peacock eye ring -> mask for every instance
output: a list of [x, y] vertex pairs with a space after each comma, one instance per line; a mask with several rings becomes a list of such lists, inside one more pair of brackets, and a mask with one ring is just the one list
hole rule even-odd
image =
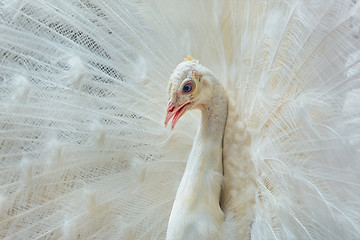
[[190, 93], [192, 91], [193, 87], [191, 83], [190, 82], [186, 84], [183, 86], [183, 92], [186, 93]]

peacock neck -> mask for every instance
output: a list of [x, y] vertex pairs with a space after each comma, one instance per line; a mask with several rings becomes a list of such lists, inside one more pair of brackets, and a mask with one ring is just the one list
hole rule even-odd
[[[219, 91], [218, 86], [205, 106], [201, 106], [202, 120], [196, 136], [194, 140], [193, 147], [188, 160], [185, 172], [183, 176], [182, 182], [187, 182], [188, 184], [181, 186], [187, 189], [193, 189], [194, 192], [202, 192], [202, 189], [206, 189], [207, 193], [203, 194], [202, 196], [198, 196], [200, 200], [203, 198], [213, 198], [215, 204], [219, 203], [221, 184], [223, 172], [222, 157], [222, 145], [227, 113], [227, 99], [225, 94], [223, 91]], [[214, 178], [214, 174], [218, 176]]]
[[[204, 141], [208, 140], [212, 143], [214, 142], [218, 142], [222, 144], [222, 139], [224, 134], [224, 130], [227, 116], [227, 98], [224, 91], [217, 90], [217, 91], [213, 90], [213, 94], [208, 103], [202, 106], [201, 109], [202, 115], [202, 119], [200, 127], [198, 133]], [[216, 94], [216, 92], [220, 94]]]
[[[225, 95], [218, 95], [214, 94], [209, 102], [201, 107], [202, 118], [201, 123], [196, 136], [194, 140], [193, 148], [188, 161], [186, 170], [193, 171], [192, 167], [200, 164], [202, 166], [207, 166], [206, 170], [210, 172], [215, 171], [222, 175], [223, 170], [222, 167], [222, 145], [225, 125], [226, 121], [227, 113], [227, 100]], [[193, 152], [197, 153], [199, 157], [192, 157]], [[204, 171], [199, 173], [199, 178], [202, 174], [206, 174], [206, 171]]]
[[[227, 98], [222, 88], [219, 95], [218, 89], [209, 102], [201, 107], [202, 119], [200, 126], [196, 135], [183, 177], [179, 186], [170, 219], [168, 228], [167, 239], [219, 239], [215, 235], [220, 233], [223, 226], [224, 216], [219, 203], [223, 173], [222, 160], [222, 143], [227, 114]], [[198, 225], [202, 222], [201, 226]]]

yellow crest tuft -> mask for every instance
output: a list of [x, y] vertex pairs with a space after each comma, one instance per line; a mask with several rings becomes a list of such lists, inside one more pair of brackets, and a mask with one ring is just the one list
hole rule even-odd
[[187, 61], [191, 61], [195, 60], [195, 59], [188, 55], [187, 58], [184, 58], [185, 63]]

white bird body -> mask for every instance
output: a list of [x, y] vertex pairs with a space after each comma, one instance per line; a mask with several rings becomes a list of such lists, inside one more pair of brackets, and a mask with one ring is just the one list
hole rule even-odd
[[206, 141], [200, 140], [204, 133], [200, 130], [194, 142], [193, 149], [190, 154], [185, 171], [177, 192], [169, 222], [167, 234], [167, 239], [220, 239], [220, 236], [223, 236], [224, 214], [220, 207], [219, 201], [222, 179], [222, 144], [221, 137], [217, 139], [209, 139]]
[[[141, 1], [109, 0], [0, 0], [0, 239], [120, 239], [131, 240], [188, 239], [337, 239], [358, 239], [360, 234], [360, 82], [360, 2], [351, 0], [281, 0], [177, 1], [159, 0]], [[173, 116], [172, 131], [162, 125], [165, 114], [167, 122]], [[200, 64], [192, 60], [178, 64], [188, 54], [198, 59]], [[201, 113], [189, 111], [181, 118], [187, 108], [199, 108]], [[174, 109], [181, 111], [171, 115]]]
[[[202, 113], [202, 120], [194, 141], [187, 163], [186, 168], [178, 189], [171, 214], [168, 226], [167, 235], [167, 240], [178, 239], [224, 239], [225, 235], [224, 222], [224, 215], [220, 205], [220, 193], [221, 189], [223, 172], [222, 161], [222, 150], [224, 129], [227, 116], [227, 98], [223, 88], [210, 71], [200, 66], [196, 66], [196, 72], [202, 76], [201, 82], [204, 83], [206, 78], [211, 87], [210, 91], [204, 92], [205, 89], [200, 89], [200, 94], [201, 98], [195, 108], [199, 108]], [[177, 67], [171, 78], [171, 83], [174, 84], [179, 76], [185, 75], [177, 73], [183, 71], [188, 72], [190, 67], [183, 67], [187, 65], [191, 66], [195, 64], [191, 62], [183, 62]], [[173, 101], [177, 97], [172, 97]]]

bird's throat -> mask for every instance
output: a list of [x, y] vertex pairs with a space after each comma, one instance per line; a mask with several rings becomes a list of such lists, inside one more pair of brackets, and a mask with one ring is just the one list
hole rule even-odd
[[167, 235], [167, 239], [218, 239], [218, 235], [223, 229], [224, 216], [219, 204], [223, 173], [222, 162], [222, 142], [227, 114], [227, 100], [225, 95], [213, 95], [210, 102], [201, 109], [202, 113], [202, 119], [200, 127], [194, 140], [193, 147], [190, 154], [185, 171], [178, 189], [169, 222]]

